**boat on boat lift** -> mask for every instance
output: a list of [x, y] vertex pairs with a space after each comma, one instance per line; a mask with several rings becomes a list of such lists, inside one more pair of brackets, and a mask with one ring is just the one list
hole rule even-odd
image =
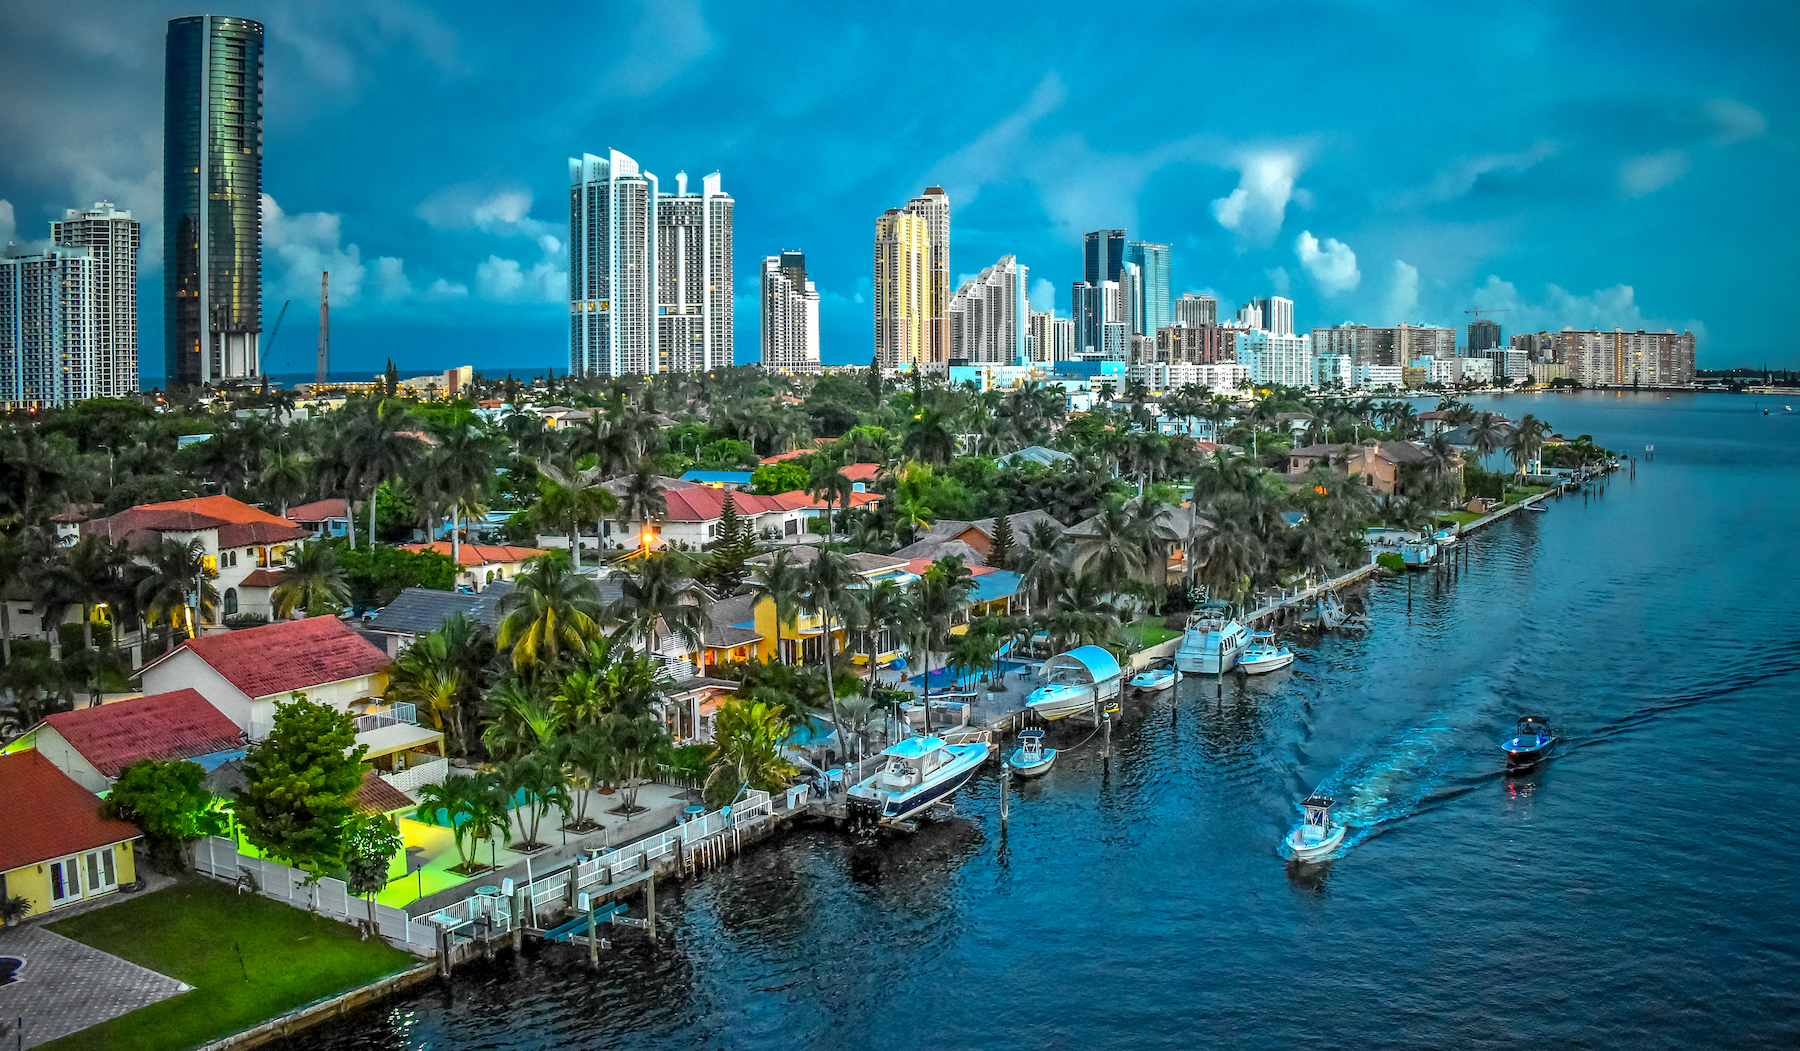
[[1296, 661], [1295, 654], [1286, 646], [1276, 644], [1273, 632], [1260, 632], [1253, 635], [1251, 644], [1243, 650], [1238, 661], [1238, 668], [1248, 675], [1256, 675], [1270, 673], [1287, 667]]
[[1026, 707], [1041, 718], [1054, 721], [1082, 712], [1091, 711], [1097, 704], [1117, 698], [1121, 691], [1122, 673], [1116, 659], [1102, 647], [1087, 645], [1062, 653], [1044, 662], [1037, 673], [1044, 683], [1028, 695]]
[[1307, 862], [1325, 859], [1342, 844], [1348, 828], [1333, 821], [1329, 812], [1335, 801], [1332, 797], [1315, 794], [1303, 801], [1304, 813], [1303, 819], [1284, 839], [1285, 848], [1294, 860]]
[[1017, 746], [1007, 757], [1007, 765], [1016, 773], [1023, 777], [1038, 777], [1049, 771], [1059, 751], [1044, 746], [1045, 732], [1035, 728], [1022, 731], [1018, 734]]
[[1533, 767], [1549, 754], [1557, 738], [1552, 732], [1549, 720], [1545, 717], [1525, 714], [1518, 719], [1515, 735], [1503, 743], [1508, 768], [1516, 770]]
[[1182, 642], [1174, 658], [1177, 669], [1186, 674], [1219, 674], [1234, 667], [1242, 650], [1249, 642], [1249, 630], [1238, 622], [1224, 603], [1209, 603], [1190, 614]]
[[1133, 688], [1142, 692], [1160, 692], [1170, 688], [1176, 684], [1179, 673], [1171, 661], [1164, 661], [1145, 667], [1131, 678], [1130, 684]]
[[880, 754], [881, 763], [876, 772], [848, 789], [848, 808], [882, 824], [907, 820], [938, 804], [947, 802], [972, 776], [989, 754], [987, 743], [950, 744], [936, 736], [910, 736], [890, 746]]

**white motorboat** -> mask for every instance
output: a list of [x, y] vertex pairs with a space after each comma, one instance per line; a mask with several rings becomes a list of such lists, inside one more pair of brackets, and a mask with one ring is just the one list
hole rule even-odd
[[1160, 692], [1174, 686], [1180, 674], [1172, 663], [1164, 662], [1155, 665], [1147, 666], [1132, 677], [1130, 681], [1131, 687], [1142, 692]]
[[1241, 652], [1249, 641], [1249, 631], [1232, 616], [1222, 604], [1210, 604], [1190, 614], [1182, 643], [1174, 658], [1175, 665], [1181, 672], [1189, 674], [1218, 674], [1235, 666]]
[[943, 739], [932, 736], [913, 736], [890, 746], [881, 753], [882, 764], [875, 773], [848, 789], [849, 806], [882, 823], [901, 821], [918, 815], [933, 805], [946, 801], [966, 783], [990, 753], [986, 743], [947, 744]]
[[1305, 862], [1326, 858], [1342, 844], [1347, 832], [1347, 827], [1336, 823], [1330, 818], [1329, 811], [1336, 801], [1331, 797], [1314, 794], [1302, 802], [1305, 812], [1301, 823], [1284, 838], [1284, 846], [1294, 860]]
[[1040, 729], [1027, 729], [1019, 733], [1017, 746], [1007, 757], [1007, 765], [1022, 777], [1037, 777], [1047, 772], [1052, 766], [1058, 753], [1056, 749], [1044, 747], [1044, 731]]
[[1094, 708], [1096, 704], [1117, 698], [1121, 690], [1122, 674], [1116, 659], [1102, 647], [1087, 645], [1065, 652], [1044, 662], [1038, 673], [1044, 684], [1031, 692], [1025, 706], [1044, 720], [1054, 721]]
[[1248, 675], [1266, 674], [1289, 666], [1296, 660], [1295, 655], [1288, 647], [1276, 644], [1272, 633], [1257, 633], [1253, 638], [1253, 643], [1243, 650], [1238, 659], [1238, 668]]

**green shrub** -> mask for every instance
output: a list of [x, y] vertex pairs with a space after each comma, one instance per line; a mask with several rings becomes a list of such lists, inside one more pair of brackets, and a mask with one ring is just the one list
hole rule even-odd
[[1399, 554], [1392, 552], [1384, 552], [1377, 557], [1376, 563], [1383, 568], [1396, 573], [1405, 572], [1405, 562]]

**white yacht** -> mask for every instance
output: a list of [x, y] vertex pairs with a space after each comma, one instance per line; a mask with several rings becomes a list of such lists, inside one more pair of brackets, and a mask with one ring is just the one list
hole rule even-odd
[[1228, 608], [1210, 604], [1191, 613], [1181, 645], [1175, 656], [1175, 665], [1181, 672], [1189, 674], [1218, 674], [1232, 669], [1249, 641], [1250, 632], [1230, 614]]
[[882, 764], [875, 773], [848, 789], [850, 808], [864, 810], [881, 823], [900, 821], [919, 815], [929, 807], [946, 801], [966, 783], [989, 754], [987, 743], [947, 744], [943, 739], [932, 736], [913, 736], [890, 746], [881, 753]]
[[1048, 660], [1040, 668], [1038, 674], [1044, 683], [1028, 695], [1026, 707], [1043, 719], [1053, 721], [1093, 709], [1097, 703], [1116, 699], [1121, 692], [1122, 674], [1117, 660], [1106, 650], [1098, 646], [1080, 646]]

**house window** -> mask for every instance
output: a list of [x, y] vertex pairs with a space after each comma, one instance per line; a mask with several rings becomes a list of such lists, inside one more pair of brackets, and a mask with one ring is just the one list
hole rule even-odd
[[235, 615], [238, 611], [238, 596], [235, 588], [227, 589], [223, 597], [223, 612], [225, 616]]

